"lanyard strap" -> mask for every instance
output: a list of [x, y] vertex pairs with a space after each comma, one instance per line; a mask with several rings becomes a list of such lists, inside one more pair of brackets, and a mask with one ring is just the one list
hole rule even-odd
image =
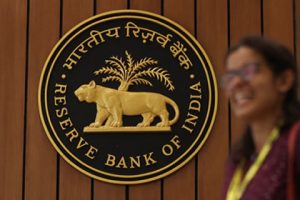
[[257, 158], [253, 164], [251, 165], [249, 169], [245, 175], [243, 181], [242, 178], [243, 170], [245, 162], [246, 161], [242, 161], [239, 165], [235, 171], [231, 182], [227, 193], [226, 200], [240, 200], [245, 190], [255, 175], [262, 165], [266, 158], [272, 147], [272, 143], [279, 137], [279, 128], [275, 127], [271, 132], [271, 133], [260, 152]]

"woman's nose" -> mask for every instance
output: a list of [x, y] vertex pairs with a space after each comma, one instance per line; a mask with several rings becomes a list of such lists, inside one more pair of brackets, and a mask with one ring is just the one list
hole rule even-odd
[[235, 76], [234, 76], [228, 84], [227, 86], [227, 90], [230, 91], [240, 87], [244, 85], [245, 84], [245, 80], [244, 79], [243, 80], [241, 76], [237, 75]]

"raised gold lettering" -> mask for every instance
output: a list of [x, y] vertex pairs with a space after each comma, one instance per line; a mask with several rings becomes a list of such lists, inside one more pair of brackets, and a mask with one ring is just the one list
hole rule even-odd
[[130, 168], [134, 168], [138, 167], [138, 169], [141, 165], [140, 160], [140, 156], [136, 156], [134, 159], [134, 157], [130, 157], [130, 161], [131, 165], [130, 163]]
[[79, 149], [83, 147], [84, 146], [88, 145], [88, 144], [81, 136], [77, 145], [76, 148], [77, 149]]
[[170, 144], [166, 144], [162, 147], [162, 151], [165, 156], [169, 156], [173, 154], [173, 148]]
[[128, 168], [125, 161], [125, 158], [122, 156], [120, 160], [116, 166], [116, 168]]
[[190, 89], [195, 91], [201, 93], [201, 86], [200, 82], [199, 82], [195, 84], [191, 86], [190, 85]]
[[194, 130], [188, 127], [184, 124], [182, 127], [184, 129], [190, 132], [191, 134], [192, 132]]
[[74, 126], [73, 125], [73, 124], [70, 118], [67, 118], [66, 120], [58, 122], [60, 123], [60, 128], [61, 126], [62, 130], [64, 130], [68, 127]]
[[200, 111], [201, 105], [201, 103], [197, 100], [192, 100], [189, 104], [189, 110], [191, 110]]
[[56, 114], [56, 116], [60, 118], [64, 116], [68, 115], [68, 111], [67, 108], [63, 107], [62, 109], [57, 109], [55, 110]]
[[67, 85], [59, 84], [56, 83], [55, 87], [56, 89], [55, 90], [55, 94], [58, 93], [65, 94], [66, 93]]
[[74, 128], [69, 132], [65, 134], [68, 138], [70, 135], [69, 141], [70, 139], [70, 142], [74, 141], [72, 140], [78, 137], [79, 135], [79, 134], [75, 128]]
[[191, 133], [193, 129], [192, 130], [189, 126], [188, 128], [188, 125], [193, 125], [191, 126], [195, 127], [197, 119], [198, 119], [198, 116], [195, 115], [188, 112], [187, 119], [185, 121], [183, 126], [181, 127], [187, 130]]
[[90, 145], [90, 147], [86, 154], [84, 155], [91, 159], [94, 159], [95, 157], [95, 155], [94, 154], [98, 152], [98, 149]]
[[65, 96], [57, 97], [55, 95], [54, 100], [55, 107], [56, 106], [60, 105], [58, 104], [66, 105], [66, 97]]
[[[138, 168], [142, 167], [142, 163], [145, 167], [146, 166], [152, 165], [158, 162], [153, 158], [153, 152], [149, 152], [151, 153], [136, 156], [131, 156], [127, 157], [123, 156], [119, 157], [119, 158], [114, 155], [110, 154], [107, 154], [107, 158], [105, 164], [107, 166], [119, 168], [124, 168], [124, 169], [128, 168], [128, 167], [132, 169], [134, 168]], [[142, 162], [143, 161], [145, 162]]]
[[149, 165], [157, 163], [158, 162], [151, 157], [153, 154], [153, 152], [148, 153], [150, 154], [144, 154], [143, 156], [145, 160], [146, 164], [146, 166], [150, 166]]
[[179, 149], [181, 147], [179, 137], [180, 136], [176, 135], [170, 140], [172, 144], [174, 144], [177, 149]]
[[114, 155], [108, 154], [107, 155], [107, 159], [105, 165], [113, 167], [115, 164], [116, 157]]

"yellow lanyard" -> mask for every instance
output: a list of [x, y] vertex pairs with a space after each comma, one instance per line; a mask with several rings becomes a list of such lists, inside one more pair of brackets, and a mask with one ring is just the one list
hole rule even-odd
[[240, 200], [245, 190], [263, 163], [266, 158], [272, 147], [272, 143], [279, 137], [279, 128], [275, 127], [268, 138], [263, 147], [258, 155], [257, 159], [255, 161], [251, 166], [245, 175], [243, 181], [242, 178], [243, 170], [245, 162], [246, 161], [242, 161], [239, 165], [235, 171], [231, 182], [226, 196], [226, 200]]

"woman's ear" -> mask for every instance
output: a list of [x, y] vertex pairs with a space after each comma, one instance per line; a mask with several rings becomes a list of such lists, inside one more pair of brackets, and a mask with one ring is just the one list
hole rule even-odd
[[295, 76], [293, 71], [289, 69], [287, 70], [286, 70], [278, 76], [277, 81], [277, 86], [280, 92], [285, 93], [293, 86], [294, 83], [295, 85]]

